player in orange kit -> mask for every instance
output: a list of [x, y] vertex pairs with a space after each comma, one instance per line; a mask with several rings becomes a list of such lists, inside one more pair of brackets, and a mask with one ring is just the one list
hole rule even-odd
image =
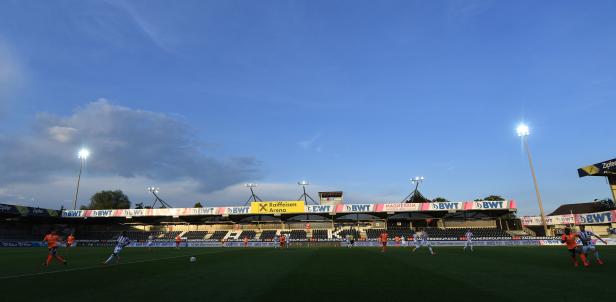
[[180, 244], [182, 240], [180, 236], [178, 234], [175, 238], [176, 249], [179, 249], [180, 248]]
[[382, 245], [381, 252], [385, 252], [387, 248], [388, 233], [385, 231], [384, 231], [380, 234], [379, 239]]
[[60, 241], [60, 237], [57, 234], [55, 230], [53, 230], [48, 234], [44, 237], [43, 241], [47, 243], [48, 247], [48, 255], [45, 262], [44, 266], [48, 266], [54, 257], [65, 265], [67, 265], [67, 261], [63, 258], [57, 254], [58, 242]]
[[[561, 243], [566, 244], [568, 250], [571, 256], [571, 258], [575, 267], [579, 266], [576, 255], [578, 248], [577, 239], [577, 235], [576, 233], [571, 231], [572, 230], [569, 227], [565, 228], [564, 233], [561, 238]], [[584, 254], [580, 253], [580, 257], [582, 258], [584, 264], [585, 262], [586, 264], [586, 258]]]

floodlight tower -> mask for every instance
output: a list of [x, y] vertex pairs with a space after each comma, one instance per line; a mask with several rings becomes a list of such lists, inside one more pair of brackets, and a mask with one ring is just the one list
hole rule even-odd
[[244, 184], [244, 186], [250, 189], [251, 195], [247, 201], [246, 201], [244, 206], [248, 205], [251, 201], [257, 202], [258, 201], [262, 201], [254, 192], [254, 188], [257, 187], [257, 184], [253, 183], [248, 183]]
[[310, 199], [314, 204], [318, 204], [311, 196], [306, 193], [306, 186], [310, 185], [310, 182], [305, 180], [303, 180], [296, 183], [300, 186], [302, 186], [303, 192], [303, 193], [298, 199], [298, 200], [302, 200], [303, 199], [307, 205], [307, 200]]
[[418, 192], [418, 188], [421, 183], [423, 182], [424, 178], [423, 176], [415, 176], [417, 177], [413, 178], [410, 180], [411, 184], [415, 184], [415, 188], [408, 196], [403, 199], [402, 203], [406, 202], [408, 200]]
[[528, 159], [535, 190], [538, 203], [540, 211], [542, 223], [544, 228], [545, 235], [548, 236], [548, 229], [547, 225], [541, 197], [536, 176], [534, 168], [530, 151], [528, 145], [528, 137], [530, 133], [529, 128], [526, 124], [520, 124], [516, 130], [518, 136], [522, 138], [523, 143]]
[[78, 151], [78, 156], [77, 156], [80, 160], [80, 167], [78, 175], [77, 182], [76, 190], [74, 200], [73, 210], [76, 210], [76, 206], [77, 202], [79, 189], [80, 185], [80, 180], [84, 164], [90, 154], [89, 150], [85, 148], [83, 148]]
[[163, 200], [157, 195], [160, 191], [161, 190], [157, 187], [152, 186], [147, 188], [148, 192], [152, 193], [154, 195], [155, 199], [152, 205], [152, 207], [153, 209], [157, 202], [160, 202], [163, 208], [171, 208], [173, 207]]

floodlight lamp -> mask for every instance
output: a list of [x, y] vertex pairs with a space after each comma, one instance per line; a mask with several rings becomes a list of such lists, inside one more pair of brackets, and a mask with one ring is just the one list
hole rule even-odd
[[257, 187], [257, 184], [252, 183], [248, 183], [243, 186], [250, 188]]
[[526, 124], [521, 124], [517, 127], [516, 131], [518, 136], [522, 137], [530, 135], [529, 128]]
[[303, 180], [301, 181], [299, 181], [298, 184], [299, 185], [303, 186], [310, 185], [309, 181]]
[[81, 159], [85, 160], [89, 157], [90, 153], [91, 152], [87, 149], [83, 148], [79, 150], [78, 154], [78, 158]]

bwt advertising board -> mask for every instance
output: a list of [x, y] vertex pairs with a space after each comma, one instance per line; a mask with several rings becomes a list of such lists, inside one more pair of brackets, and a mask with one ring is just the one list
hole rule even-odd
[[300, 213], [304, 213], [305, 209], [305, 203], [302, 201], [266, 201], [264, 202], [251, 202], [251, 206], [250, 211], [253, 214], [277, 214]]

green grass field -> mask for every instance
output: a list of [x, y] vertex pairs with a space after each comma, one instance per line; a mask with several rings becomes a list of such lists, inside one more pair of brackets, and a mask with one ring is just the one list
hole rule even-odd
[[[589, 299], [593, 301], [613, 301], [616, 291], [613, 284], [616, 271], [616, 248], [601, 247], [606, 265], [573, 268], [564, 247], [478, 247], [474, 253], [463, 253], [461, 248], [435, 248], [439, 255], [431, 256], [424, 249], [412, 254], [408, 248], [390, 248], [384, 255], [376, 248], [292, 248], [284, 250], [265, 248], [234, 249], [226, 248], [208, 248], [160, 249], [127, 248], [122, 253], [123, 264], [107, 266], [99, 264], [110, 254], [111, 248], [79, 248], [60, 249], [59, 254], [65, 256], [69, 263], [67, 268], [55, 262], [47, 269], [41, 265], [47, 249], [37, 248], [0, 248], [0, 301], [201, 301], [403, 301], [581, 301]], [[197, 262], [189, 263], [189, 256], [197, 256]], [[583, 287], [576, 287], [574, 282], [582, 282]]]

